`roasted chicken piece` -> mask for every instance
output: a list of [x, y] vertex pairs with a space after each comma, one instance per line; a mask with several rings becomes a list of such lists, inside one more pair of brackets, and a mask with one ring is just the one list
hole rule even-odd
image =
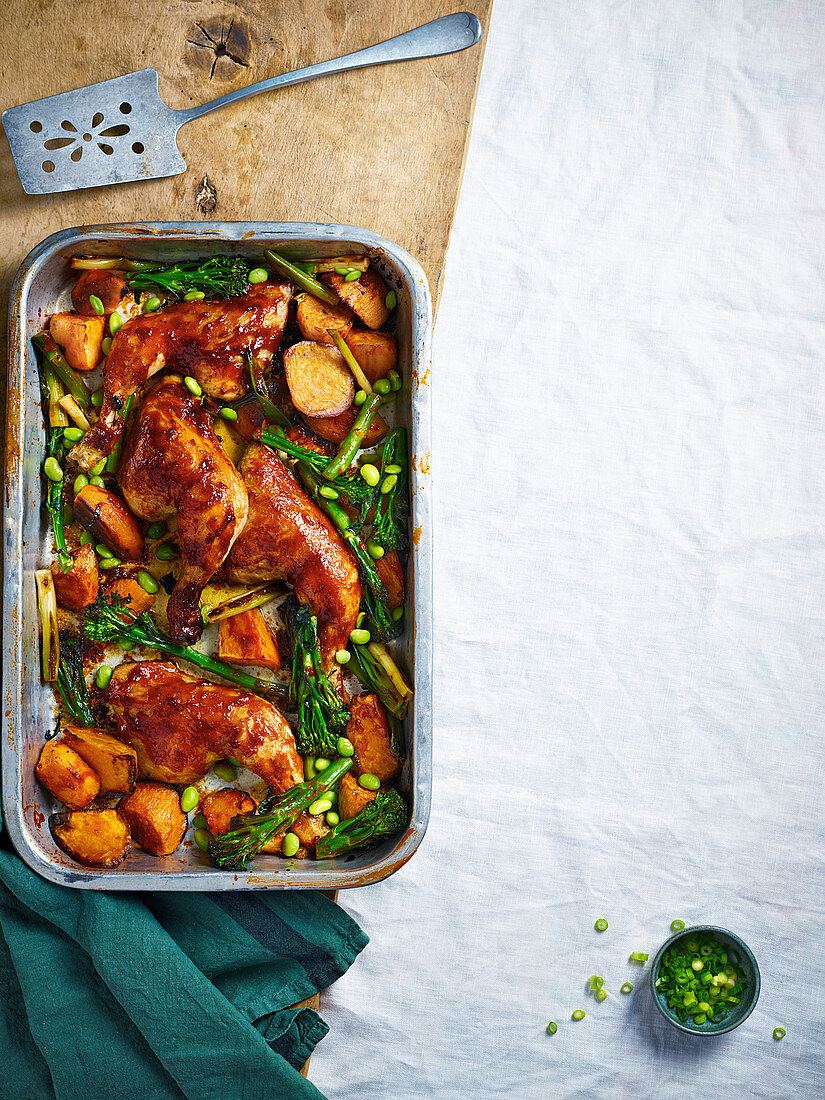
[[170, 635], [179, 643], [188, 644], [198, 639], [203, 627], [198, 599], [204, 586], [221, 565], [246, 521], [248, 506], [247, 490], [238, 472], [226, 456], [213, 429], [211, 419], [201, 404], [195, 401], [177, 375], [164, 376], [147, 395], [138, 415], [129, 428], [119, 469], [120, 488], [133, 513], [152, 522], [176, 515], [182, 555], [182, 568], [167, 607]]
[[86, 471], [110, 452], [123, 432], [123, 418], [119, 414], [129, 396], [134, 393], [154, 374], [165, 367], [196, 378], [206, 394], [221, 401], [239, 398], [248, 388], [243, 352], [249, 349], [262, 361], [269, 360], [278, 348], [286, 321], [292, 289], [287, 283], [265, 283], [250, 288], [246, 295], [225, 300], [181, 302], [154, 313], [141, 316], [125, 324], [115, 335], [104, 368], [104, 400], [97, 423], [72, 450], [71, 458]]
[[139, 773], [146, 778], [179, 785], [191, 784], [204, 775], [215, 762], [231, 757], [262, 778], [274, 793], [281, 793], [303, 780], [303, 766], [288, 723], [275, 706], [254, 694], [217, 684], [183, 673], [170, 661], [125, 662], [114, 669], [106, 699], [116, 722], [120, 738], [137, 751]]
[[249, 493], [249, 514], [246, 526], [234, 544], [225, 564], [224, 573], [229, 579], [244, 583], [282, 579], [292, 585], [299, 599], [310, 606], [318, 617], [321, 648], [326, 664], [337, 650], [345, 648], [359, 612], [361, 587], [355, 562], [330, 522], [317, 507], [274, 452], [261, 444], [252, 443], [241, 460], [240, 471]]

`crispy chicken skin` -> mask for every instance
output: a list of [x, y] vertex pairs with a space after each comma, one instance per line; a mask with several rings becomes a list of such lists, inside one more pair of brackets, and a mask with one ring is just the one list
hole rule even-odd
[[248, 388], [243, 352], [249, 348], [259, 358], [267, 360], [277, 351], [287, 318], [291, 287], [284, 283], [265, 283], [250, 288], [248, 294], [227, 300], [180, 302], [155, 313], [143, 315], [125, 324], [116, 334], [104, 367], [104, 399], [98, 422], [71, 451], [71, 458], [87, 471], [102, 457], [109, 454], [122, 433], [124, 420], [118, 414], [128, 397], [136, 392], [153, 374], [166, 367], [196, 378], [207, 395], [220, 400], [230, 400], [240, 397]]
[[292, 585], [298, 598], [309, 605], [318, 616], [322, 655], [327, 663], [336, 650], [345, 648], [357, 618], [361, 597], [361, 587], [355, 562], [330, 522], [321, 512], [274, 452], [267, 447], [253, 442], [239, 465], [249, 496], [249, 516], [246, 525], [227, 558], [224, 573], [231, 581], [248, 582], [282, 579]]
[[183, 645], [197, 640], [203, 628], [199, 605], [201, 590], [223, 562], [247, 519], [248, 499], [244, 482], [225, 454], [203, 406], [192, 398], [178, 375], [166, 375], [150, 390], [128, 431], [119, 471], [119, 483], [126, 501], [136, 515], [153, 522], [176, 514], [182, 555], [182, 567], [167, 609], [171, 637]]
[[274, 705], [251, 693], [220, 685], [181, 672], [171, 661], [125, 662], [116, 668], [106, 696], [121, 739], [137, 750], [140, 775], [181, 786], [198, 780], [215, 763], [231, 756], [263, 779], [274, 793], [281, 793], [303, 780], [303, 766], [288, 723]]

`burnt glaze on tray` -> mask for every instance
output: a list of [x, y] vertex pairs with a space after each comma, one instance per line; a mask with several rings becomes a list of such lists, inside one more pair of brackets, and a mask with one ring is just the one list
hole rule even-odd
[[[421, 267], [405, 250], [362, 228], [318, 223], [139, 223], [66, 229], [42, 241], [22, 263], [11, 291], [6, 453], [2, 789], [4, 821], [17, 851], [32, 868], [49, 880], [71, 887], [114, 890], [333, 889], [366, 885], [390, 876], [414, 854], [427, 828], [431, 794], [432, 614], [429, 367], [432, 318], [429, 290]], [[120, 866], [109, 871], [81, 867], [58, 849], [48, 830], [48, 815], [56, 809], [52, 798], [35, 780], [34, 769], [47, 731], [55, 727], [58, 708], [53, 690], [40, 676], [40, 628], [33, 573], [53, 561], [52, 537], [42, 499], [43, 430], [38, 379], [31, 337], [40, 332], [71, 286], [68, 257], [79, 254], [171, 261], [225, 253], [261, 261], [264, 248], [274, 248], [292, 259], [365, 252], [398, 296], [399, 363], [408, 396], [400, 420], [408, 429], [410, 442], [411, 546], [407, 570], [406, 631], [396, 644], [412, 678], [415, 696], [405, 723], [407, 757], [400, 784], [413, 814], [405, 832], [353, 858], [316, 862], [261, 855], [243, 872], [217, 871], [191, 841], [191, 826], [179, 851], [157, 859], [135, 848]]]

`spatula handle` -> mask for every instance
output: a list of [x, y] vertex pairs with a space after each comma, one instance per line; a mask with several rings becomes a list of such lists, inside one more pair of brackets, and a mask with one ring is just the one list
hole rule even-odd
[[181, 125], [205, 114], [255, 95], [307, 81], [317, 77], [385, 63], [436, 56], [464, 50], [479, 41], [482, 31], [478, 18], [470, 12], [459, 12], [435, 20], [415, 29], [357, 52], [258, 82], [193, 108], [176, 112], [181, 119]]

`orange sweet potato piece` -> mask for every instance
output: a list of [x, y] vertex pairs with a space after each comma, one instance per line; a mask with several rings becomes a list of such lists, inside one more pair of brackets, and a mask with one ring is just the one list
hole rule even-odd
[[342, 820], [348, 820], [361, 812], [368, 803], [376, 798], [378, 792], [367, 790], [361, 787], [351, 772], [347, 772], [342, 778], [338, 791], [338, 811]]
[[58, 604], [70, 610], [80, 611], [93, 603], [97, 595], [99, 584], [99, 570], [94, 548], [90, 545], [84, 545], [74, 553], [72, 569], [68, 572], [64, 572], [58, 563], [52, 563], [51, 567]]
[[103, 488], [90, 484], [81, 489], [74, 499], [74, 514], [78, 522], [93, 535], [96, 541], [104, 543], [117, 557], [127, 560], [138, 560], [143, 556], [144, 540], [138, 521], [123, 501], [113, 493]]
[[290, 830], [300, 838], [301, 848], [314, 853], [317, 840], [331, 831], [327, 824], [323, 814], [313, 815], [302, 813], [295, 818]]
[[382, 706], [377, 696], [373, 694], [356, 696], [352, 701], [346, 735], [355, 748], [355, 755], [358, 774], [370, 773], [377, 776], [382, 783], [387, 782], [400, 772], [401, 762], [392, 749], [389, 726]]
[[301, 413], [318, 418], [328, 418], [340, 414], [352, 404], [355, 394], [355, 385], [351, 371], [336, 347], [304, 340], [289, 347], [283, 357], [285, 375], [293, 404]]
[[101, 356], [101, 348], [106, 322], [103, 316], [84, 317], [73, 313], [56, 313], [51, 316], [49, 326], [50, 333], [55, 342], [63, 349], [66, 360], [75, 369], [81, 371], [93, 370], [97, 365]]
[[385, 553], [383, 557], [374, 562], [375, 567], [387, 590], [388, 606], [393, 609], [403, 604], [405, 595], [405, 580], [404, 573], [397, 551], [392, 550]]
[[63, 733], [62, 742], [77, 753], [96, 773], [100, 781], [100, 792], [130, 793], [134, 789], [137, 773], [137, 755], [135, 750], [110, 734], [98, 729], [66, 726]]
[[50, 831], [58, 846], [80, 863], [96, 867], [111, 868], [120, 863], [127, 853], [130, 838], [127, 825], [114, 809], [91, 810], [87, 809], [51, 815], [49, 819]]
[[207, 821], [210, 832], [214, 835], [222, 835], [230, 830], [232, 818], [239, 815], [253, 812], [256, 808], [256, 803], [249, 794], [230, 787], [224, 787], [205, 796], [201, 801], [198, 807], [198, 811], [203, 814]]
[[179, 796], [176, 790], [166, 784], [155, 782], [139, 782], [132, 793], [118, 803], [117, 811], [127, 824], [133, 840], [148, 853], [155, 856], [169, 855], [179, 847], [187, 827], [187, 818], [181, 809]]
[[103, 583], [103, 589], [108, 594], [114, 592], [129, 600], [128, 610], [135, 614], [140, 614], [153, 608], [157, 595], [146, 592], [137, 581], [136, 573], [122, 567], [118, 567], [106, 576]]
[[234, 664], [261, 666], [277, 672], [282, 666], [277, 641], [260, 610], [255, 608], [219, 621], [219, 658]]
[[344, 276], [333, 273], [323, 276], [323, 281], [333, 288], [339, 296], [358, 316], [370, 329], [380, 329], [390, 315], [385, 303], [388, 291], [385, 284], [377, 272], [370, 268], [357, 279], [347, 283]]
[[36, 778], [58, 799], [71, 809], [76, 810], [86, 808], [97, 796], [100, 789], [100, 781], [93, 769], [71, 748], [59, 741], [51, 740], [45, 743], [35, 769]]
[[305, 294], [297, 304], [296, 320], [305, 340], [328, 344], [334, 343], [328, 334], [327, 329], [332, 329], [346, 335], [353, 323], [353, 311], [343, 303], [333, 307], [310, 294]]
[[[359, 411], [358, 407], [352, 404], [348, 409], [334, 417], [320, 418], [304, 415], [304, 419], [307, 425], [312, 431], [323, 439], [336, 444], [342, 442], [351, 429]], [[381, 441], [388, 431], [388, 425], [379, 413], [375, 413], [369, 429], [364, 438], [362, 447], [370, 447]]]
[[120, 306], [124, 299], [132, 299], [131, 291], [121, 273], [111, 270], [86, 270], [80, 276], [72, 291], [72, 303], [79, 314], [86, 316], [97, 316], [96, 312], [88, 300], [93, 293], [99, 298], [103, 306], [105, 315], [111, 314]]
[[396, 368], [398, 355], [396, 337], [389, 333], [364, 330], [351, 330], [344, 338], [358, 363], [371, 384], [388, 375], [390, 371]]

